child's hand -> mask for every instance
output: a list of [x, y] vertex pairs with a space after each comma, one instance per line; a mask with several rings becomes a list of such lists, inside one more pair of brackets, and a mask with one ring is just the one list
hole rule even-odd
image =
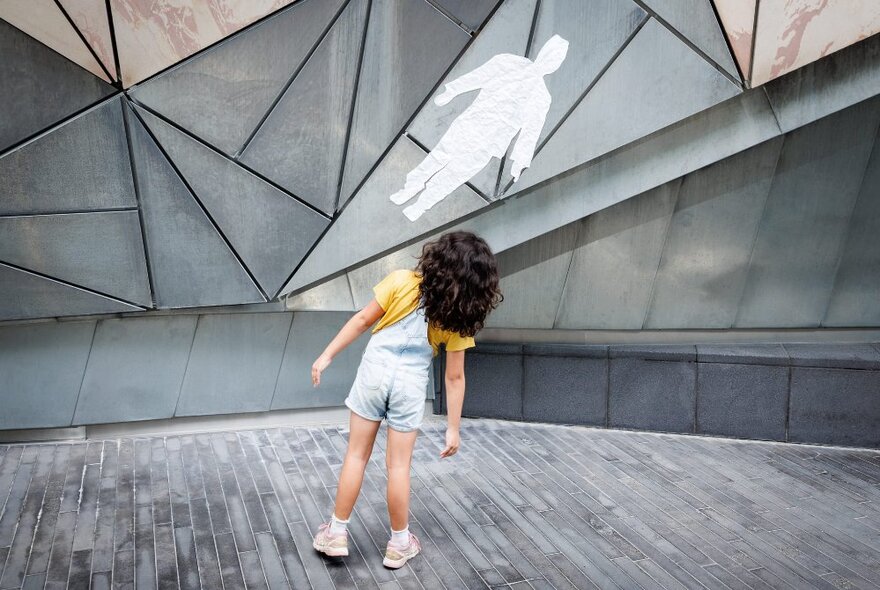
[[446, 446], [440, 454], [441, 458], [449, 457], [455, 454], [458, 450], [460, 446], [460, 438], [459, 431], [456, 429], [448, 428], [446, 432]]
[[313, 385], [316, 388], [320, 383], [320, 377], [322, 372], [328, 367], [332, 360], [332, 358], [326, 355], [322, 354], [318, 358], [312, 365], [311, 373]]

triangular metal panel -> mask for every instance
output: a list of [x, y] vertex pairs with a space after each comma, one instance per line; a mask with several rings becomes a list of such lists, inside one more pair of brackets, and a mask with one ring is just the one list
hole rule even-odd
[[329, 220], [260, 178], [146, 111], [137, 110], [191, 188], [266, 292], [272, 294], [280, 288], [326, 226]]
[[487, 17], [500, 0], [435, 0], [438, 5], [466, 28], [472, 31], [478, 30]]
[[395, 140], [405, 124], [470, 38], [465, 32], [427, 2], [413, 2], [406, 0], [372, 0], [363, 58], [359, 76], [357, 96], [351, 128], [341, 192], [338, 202], [339, 207], [345, 204], [384, 152]]
[[0, 319], [9, 320], [126, 312], [142, 311], [142, 308], [127, 304], [87, 291], [4, 265], [0, 264]]
[[425, 157], [425, 152], [404, 135], [397, 142], [349, 204], [337, 218], [281, 292], [285, 294], [391, 249], [398, 244], [429, 232], [434, 228], [484, 206], [487, 202], [466, 186], [462, 186], [436, 205], [414, 222], [405, 217], [401, 207], [391, 202], [388, 197], [403, 185], [405, 175]]
[[650, 19], [635, 36], [536, 156], [532, 165], [507, 193], [518, 192], [688, 117], [741, 93], [740, 89], [654, 19]]
[[[545, 77], [545, 82], [552, 98], [551, 106], [539, 139], [543, 143], [563, 118], [577, 103], [603, 70], [614, 58], [626, 42], [646, 19], [646, 11], [630, 0], [556, 0], [551, 2], [541, 2], [529, 56], [532, 60], [551, 37], [558, 34], [569, 42], [566, 58], [559, 70]], [[510, 181], [508, 176], [502, 183]]]
[[752, 62], [751, 85], [755, 87], [874, 35], [880, 32], [880, 1], [836, 1], [812, 2], [784, 0], [761, 0], [758, 5]]
[[157, 306], [161, 308], [171, 308], [263, 302], [263, 298], [243, 267], [224, 241], [137, 117], [129, 111], [128, 116], [131, 141], [145, 230], [148, 260], [151, 268]]
[[[445, 78], [444, 84], [478, 67], [496, 55], [506, 53], [525, 56], [527, 45], [538, 0], [507, 0], [495, 13]], [[411, 123], [407, 131], [410, 137], [429, 149], [434, 147], [451, 124], [473, 101], [475, 93], [470, 93], [443, 107], [436, 106], [432, 101], [428, 101]], [[485, 168], [471, 179], [470, 184], [487, 197], [494, 197], [501, 163], [499, 159], [494, 159]]]
[[113, 92], [112, 87], [54, 51], [4, 21], [0, 20], [0, 79], [4, 81], [0, 89], [0, 152], [100, 100]]
[[53, 0], [4, 0], [0, 5], [0, 17], [83, 68], [107, 82], [111, 81], [95, 57]]
[[369, 0], [352, 0], [287, 90], [241, 157], [242, 161], [329, 215], [334, 214], [347, 132]]
[[[121, 71], [123, 86], [129, 87], [177, 63], [193, 54], [234, 33], [292, 2], [294, 0], [246, 1], [188, 0], [181, 2], [146, 2], [126, 0], [108, 0], [110, 8]], [[334, 0], [301, 0], [299, 4], [319, 3], [328, 4]]]
[[58, 0], [59, 2], [106, 69], [114, 79], [118, 79], [118, 74], [116, 68], [106, 0]]
[[136, 304], [148, 307], [152, 305], [139, 219], [137, 210], [59, 215], [20, 216], [0, 218], [0, 261], [40, 273]]
[[679, 0], [643, 0], [648, 7], [656, 12], [657, 16], [663, 20], [692, 43], [715, 63], [736, 79], [741, 79], [726, 42], [721, 28], [710, 0], [690, 0], [686, 2]]
[[750, 72], [754, 33], [755, 15], [757, 0], [713, 0], [723, 28], [743, 76], [748, 78]]
[[247, 31], [227, 40], [132, 90], [133, 97], [231, 156], [236, 154], [259, 124], [292, 75], [296, 72], [337, 12], [344, 0], [306, 0], [283, 10]]
[[60, 125], [43, 135], [9, 152], [0, 159], [0, 215], [71, 212], [104, 209], [133, 208], [137, 206], [123, 118], [123, 105], [121, 99], [111, 99]]

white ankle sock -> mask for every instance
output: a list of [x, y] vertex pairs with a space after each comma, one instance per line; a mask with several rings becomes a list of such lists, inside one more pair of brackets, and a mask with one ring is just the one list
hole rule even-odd
[[409, 545], [409, 532], [408, 527], [400, 531], [396, 531], [392, 530], [391, 542], [397, 545]]
[[334, 513], [331, 518], [330, 525], [330, 532], [335, 535], [341, 534], [346, 532], [350, 520], [340, 520]]

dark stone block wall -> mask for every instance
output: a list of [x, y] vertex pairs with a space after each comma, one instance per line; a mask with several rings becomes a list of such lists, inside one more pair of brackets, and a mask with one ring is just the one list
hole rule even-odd
[[[468, 416], [735, 437], [739, 438], [880, 448], [880, 344], [813, 344], [635, 345], [619, 346], [485, 343], [468, 353], [466, 369], [467, 385], [463, 415]], [[435, 407], [444, 412], [443, 379], [436, 379], [441, 388]]]

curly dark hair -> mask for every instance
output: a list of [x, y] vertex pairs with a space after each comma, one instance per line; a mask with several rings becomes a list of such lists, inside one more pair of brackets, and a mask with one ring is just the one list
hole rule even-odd
[[466, 336], [473, 336], [482, 329], [487, 315], [502, 302], [503, 296], [499, 288], [499, 274], [495, 257], [487, 243], [472, 232], [458, 231], [444, 234], [438, 239], [424, 245], [415, 270], [421, 277], [420, 290], [420, 306], [424, 309], [426, 317], [437, 327]]

